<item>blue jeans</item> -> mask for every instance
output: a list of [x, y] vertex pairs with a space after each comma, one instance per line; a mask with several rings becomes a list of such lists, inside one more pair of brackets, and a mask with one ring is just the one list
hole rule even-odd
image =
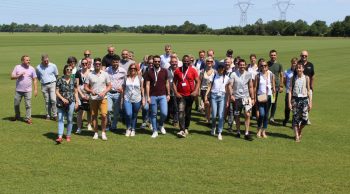
[[58, 108], [58, 136], [62, 136], [63, 135], [64, 127], [64, 116], [66, 116], [67, 122], [67, 134], [65, 135], [69, 136], [71, 135], [71, 134], [73, 123], [73, 116], [75, 105], [75, 103], [73, 102], [66, 108]]
[[142, 109], [142, 119], [144, 123], [148, 122], [149, 120], [150, 112], [149, 107], [149, 105], [146, 100], [145, 104]]
[[155, 133], [158, 129], [157, 122], [157, 118], [158, 106], [159, 104], [160, 110], [160, 115], [159, 126], [163, 126], [167, 116], [168, 109], [167, 104], [167, 100], [165, 95], [161, 95], [163, 96], [151, 96], [151, 105], [150, 103], [151, 109], [151, 119], [153, 130]]
[[[107, 93], [108, 109], [108, 122], [110, 125], [111, 129], [116, 129], [119, 117], [119, 113], [121, 104], [121, 97], [120, 93], [116, 93], [112, 94], [113, 93]], [[113, 122], [112, 119], [112, 113], [113, 115]]]
[[125, 115], [126, 119], [126, 128], [129, 129], [131, 129], [130, 128], [134, 130], [136, 127], [137, 115], [139, 110], [141, 106], [141, 101], [136, 103], [132, 103], [126, 100], [124, 102]]
[[219, 124], [218, 122], [218, 133], [221, 133], [223, 129], [224, 123], [224, 117], [225, 97], [225, 93], [218, 95], [220, 94], [215, 93], [211, 93], [211, 99], [212, 117], [211, 115], [212, 121], [212, 129], [215, 129], [216, 127], [216, 117], [218, 113]]
[[258, 101], [259, 116], [257, 124], [258, 124], [258, 129], [262, 129], [261, 128], [266, 131], [268, 123], [269, 110], [271, 102], [271, 97], [269, 94], [268, 99], [268, 101], [263, 103], [259, 103]]

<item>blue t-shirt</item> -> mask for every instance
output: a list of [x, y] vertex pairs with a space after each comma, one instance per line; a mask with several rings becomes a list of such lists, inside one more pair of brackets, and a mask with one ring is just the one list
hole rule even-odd
[[293, 77], [294, 71], [290, 70], [292, 69], [287, 69], [289, 70], [284, 71], [284, 78], [286, 81], [286, 93], [288, 93], [290, 86], [290, 81], [291, 81]]

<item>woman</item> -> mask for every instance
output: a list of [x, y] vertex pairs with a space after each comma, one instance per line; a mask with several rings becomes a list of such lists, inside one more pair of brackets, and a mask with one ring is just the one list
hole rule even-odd
[[[256, 76], [259, 72], [259, 68], [257, 63], [257, 59], [255, 54], [251, 54], [250, 57], [250, 64], [246, 67], [248, 67], [247, 69], [248, 73], [249, 71], [252, 75], [253, 82], [254, 92], [256, 87], [255, 85], [255, 81], [254, 80]], [[259, 115], [258, 115], [259, 113], [257, 107], [257, 103], [255, 103], [252, 108], [252, 119], [256, 119]], [[256, 96], [255, 94], [254, 96]]]
[[126, 126], [127, 128], [125, 136], [129, 137], [130, 136], [135, 136], [135, 132], [137, 117], [138, 112], [141, 106], [141, 102], [143, 106], [145, 103], [145, 101], [143, 97], [144, 91], [142, 85], [143, 87], [143, 81], [142, 77], [138, 75], [137, 69], [135, 63], [129, 66], [128, 72], [123, 86], [124, 96], [124, 106], [126, 117]]
[[77, 129], [76, 133], [80, 135], [81, 132], [83, 121], [84, 112], [86, 111], [87, 113], [88, 130], [91, 131], [93, 130], [91, 126], [91, 116], [89, 102], [89, 96], [84, 89], [84, 85], [86, 77], [89, 75], [90, 71], [88, 67], [88, 60], [86, 59], [82, 59], [81, 62], [81, 70], [78, 70], [75, 77], [78, 88], [79, 100], [79, 110], [77, 116]]
[[293, 116], [292, 123], [295, 134], [295, 141], [300, 142], [301, 140], [302, 130], [308, 121], [308, 113], [312, 107], [312, 96], [310, 92], [310, 81], [309, 77], [304, 75], [304, 67], [302, 62], [298, 62], [296, 68], [296, 72], [297, 74], [293, 76], [291, 83], [290, 81], [289, 93], [288, 91], [289, 97], [289, 107], [293, 112]]
[[74, 103], [79, 101], [78, 100], [78, 92], [76, 82], [73, 78], [71, 78], [72, 71], [72, 67], [68, 65], [65, 65], [64, 68], [63, 72], [63, 76], [57, 80], [56, 87], [57, 104], [58, 110], [58, 137], [56, 140], [57, 143], [60, 143], [64, 140], [62, 139], [64, 128], [64, 117], [66, 114], [67, 126], [67, 131], [66, 138], [67, 142], [71, 142], [71, 134], [73, 123], [73, 115], [74, 109], [78, 109], [78, 103]]
[[206, 123], [209, 124], [210, 122], [210, 96], [208, 96], [208, 100], [206, 101], [205, 102], [205, 98], [211, 79], [212, 81], [215, 74], [215, 70], [213, 68], [213, 61], [214, 61], [212, 57], [208, 57], [206, 60], [206, 70], [200, 73], [201, 85], [200, 89], [201, 91], [200, 93], [202, 98], [204, 102], [204, 107], [205, 111]]
[[218, 125], [218, 140], [222, 140], [222, 136], [221, 134], [223, 129], [224, 123], [224, 115], [226, 98], [227, 98], [231, 95], [226, 95], [232, 93], [231, 89], [231, 85], [229, 81], [229, 77], [225, 74], [225, 66], [221, 64], [219, 65], [218, 66], [218, 71], [214, 76], [212, 80], [209, 84], [205, 97], [205, 102], [208, 102], [208, 96], [210, 92], [211, 98], [210, 96], [211, 101], [212, 115], [211, 120], [212, 118], [212, 125], [211, 134], [214, 136], [216, 132], [216, 117], [218, 113], [219, 124]]
[[265, 60], [263, 59], [259, 59], [258, 63], [261, 70], [256, 76], [255, 79], [256, 92], [254, 93], [258, 96], [256, 98], [257, 100], [259, 113], [258, 122], [258, 128], [257, 137], [259, 138], [264, 137], [262, 138], [267, 138], [266, 131], [267, 130], [269, 109], [271, 103], [271, 99], [272, 95], [275, 95], [275, 79], [273, 73], [268, 70], [268, 66]]
[[76, 57], [72, 56], [70, 56], [69, 58], [68, 56], [67, 63], [72, 69], [72, 73], [71, 74], [72, 78], [75, 78], [75, 75], [77, 71], [77, 66], [76, 68], [77, 61]]

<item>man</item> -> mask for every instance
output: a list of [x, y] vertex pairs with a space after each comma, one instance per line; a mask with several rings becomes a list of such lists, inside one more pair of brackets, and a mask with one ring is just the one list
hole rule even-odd
[[111, 88], [111, 84], [110, 79], [108, 74], [102, 70], [102, 63], [100, 58], [94, 58], [94, 68], [95, 70], [90, 73], [86, 79], [84, 86], [85, 91], [90, 94], [90, 108], [92, 120], [93, 125], [95, 133], [93, 137], [94, 140], [98, 139], [98, 124], [97, 119], [99, 109], [100, 111], [101, 120], [102, 136], [102, 140], [107, 140], [106, 132], [107, 116], [107, 98], [106, 94]]
[[129, 66], [134, 63], [136, 62], [132, 60], [129, 57], [129, 51], [127, 49], [123, 49], [121, 53], [122, 59], [120, 60], [120, 64], [119, 66], [123, 68], [127, 71], [128, 71]]
[[37, 76], [35, 70], [30, 64], [30, 57], [26, 55], [25, 55], [21, 57], [21, 60], [22, 64], [16, 65], [11, 75], [11, 80], [16, 80], [16, 91], [14, 101], [15, 117], [11, 119], [14, 121], [20, 119], [20, 103], [22, 99], [23, 96], [25, 100], [26, 113], [25, 122], [28, 124], [32, 124], [31, 115], [31, 104], [32, 90], [32, 86], [34, 86], [34, 95], [36, 98], [37, 94]]
[[226, 52], [226, 58], [224, 59], [223, 59], [219, 62], [223, 63], [225, 60], [227, 58], [231, 58], [232, 62], [234, 58], [233, 57], [233, 50], [232, 49], [228, 49]]
[[189, 65], [191, 64], [190, 58], [188, 55], [184, 55], [182, 59], [183, 65], [182, 67], [177, 69], [174, 73], [173, 88], [175, 95], [177, 99], [179, 111], [179, 121], [180, 131], [176, 134], [180, 137], [186, 137], [188, 134], [188, 129], [190, 124], [191, 114], [192, 105], [194, 100], [194, 97], [198, 96], [200, 83], [200, 80], [196, 69]]
[[104, 70], [108, 67], [112, 65], [112, 59], [115, 54], [115, 48], [113, 46], [109, 46], [107, 47], [107, 51], [108, 53], [103, 57], [102, 62], [102, 66], [103, 64], [102, 70]]
[[178, 105], [176, 99], [176, 95], [175, 97], [173, 87], [171, 87], [173, 84], [174, 73], [177, 68], [178, 62], [178, 61], [177, 57], [173, 56], [172, 56], [170, 60], [170, 65], [171, 65], [168, 70], [168, 76], [170, 87], [170, 100], [168, 103], [168, 118], [170, 114], [171, 115], [173, 116], [173, 123], [171, 123], [175, 126], [177, 126], [178, 122]]
[[[91, 60], [91, 64], [93, 64], [93, 59], [91, 57], [91, 51], [89, 50], [85, 50], [83, 53], [84, 56], [83, 59], [90, 59]], [[83, 68], [81, 66], [81, 61], [83, 60], [79, 60], [79, 61], [77, 65], [79, 69]]]
[[253, 140], [249, 133], [250, 119], [252, 107], [255, 101], [254, 93], [253, 88], [252, 76], [250, 72], [246, 71], [246, 61], [242, 58], [238, 63], [238, 70], [233, 73], [232, 76], [233, 93], [230, 100], [234, 101], [234, 113], [236, 124], [237, 132], [236, 137], [240, 139], [240, 115], [243, 108], [244, 108], [245, 124], [245, 132], [244, 139], [249, 141]]
[[207, 57], [211, 57], [215, 60], [214, 61], [213, 67], [216, 71], [220, 63], [219, 61], [215, 59], [214, 50], [213, 49], [209, 49], [207, 52]]
[[164, 51], [165, 49], [165, 54], [164, 54], [160, 56], [161, 58], [161, 64], [160, 64], [162, 68], [165, 68], [166, 65], [170, 66], [169, 65], [170, 60], [170, 56], [172, 52], [172, 50], [171, 45], [167, 44], [166, 46], [165, 44]]
[[[315, 73], [314, 71], [314, 67], [313, 63], [309, 62], [308, 59], [308, 52], [305, 50], [301, 52], [300, 56], [300, 60], [303, 64], [304, 68], [304, 74], [307, 76], [309, 76], [310, 84], [310, 90], [311, 98], [309, 99], [312, 99], [313, 90], [314, 86], [314, 77]], [[311, 125], [310, 119], [309, 119], [307, 124], [310, 125]], [[312, 103], [311, 101], [310, 103]]]
[[205, 52], [204, 50], [200, 50], [198, 54], [199, 56], [198, 60], [197, 58], [195, 62], [194, 61], [194, 66], [197, 70], [197, 72], [199, 75], [202, 70], [205, 70], [206, 66], [205, 68], [205, 56], [206, 58]]
[[[120, 56], [116, 55], [112, 58], [112, 66], [109, 67], [105, 70], [108, 74], [111, 81], [111, 90], [107, 93], [108, 107], [108, 119], [110, 126], [109, 126], [111, 130], [116, 130], [117, 128], [117, 124], [119, 116], [119, 112], [121, 107], [121, 102], [123, 90], [123, 84], [127, 74], [127, 71], [123, 68], [119, 67]], [[112, 119], [112, 112], [113, 114], [113, 122]]]
[[47, 54], [43, 54], [41, 57], [41, 62], [36, 68], [36, 70], [37, 76], [41, 84], [41, 90], [43, 94], [45, 102], [45, 106], [46, 114], [45, 116], [46, 120], [50, 120], [50, 118], [57, 120], [56, 94], [55, 92], [56, 88], [56, 82], [58, 75], [58, 70], [56, 65], [50, 62], [49, 63], [49, 58]]
[[[160, 67], [161, 59], [159, 55], [155, 55], [153, 58], [153, 68], [149, 69], [146, 73], [145, 78], [146, 76], [146, 97], [149, 104], [151, 108], [151, 119], [153, 131], [152, 138], [156, 138], [158, 135], [158, 130], [160, 130], [162, 134], [166, 135], [166, 131], [164, 127], [164, 122], [167, 117], [167, 103], [170, 99], [170, 90], [168, 77], [168, 73], [166, 69]], [[159, 124], [157, 124], [157, 119], [158, 105], [160, 108], [160, 117]]]
[[278, 94], [283, 92], [283, 84], [283, 68], [281, 64], [277, 61], [277, 51], [275, 50], [271, 50], [269, 53], [270, 59], [271, 60], [267, 62], [268, 64], [269, 69], [275, 76], [275, 90], [276, 92], [275, 97], [276, 98], [271, 100], [271, 108], [270, 121], [271, 123], [275, 123], [274, 116], [277, 108]]

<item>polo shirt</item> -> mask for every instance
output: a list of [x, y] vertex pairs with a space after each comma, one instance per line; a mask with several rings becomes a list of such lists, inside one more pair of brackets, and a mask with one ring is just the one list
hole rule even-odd
[[[159, 72], [155, 73], [155, 68], [149, 68], [149, 70], [145, 72], [145, 80], [150, 82], [150, 91], [149, 95], [152, 96], [162, 96], [167, 94], [166, 85], [166, 83], [168, 79], [168, 71], [165, 69], [160, 67], [160, 68]], [[157, 80], [156, 78], [157, 75]]]
[[16, 65], [12, 73], [12, 76], [16, 76], [21, 73], [24, 72], [25, 72], [25, 74], [17, 79], [16, 82], [16, 91], [19, 92], [31, 92], [32, 90], [32, 83], [34, 78], [37, 78], [37, 75], [35, 69], [31, 66], [25, 66], [21, 64], [17, 65]]

